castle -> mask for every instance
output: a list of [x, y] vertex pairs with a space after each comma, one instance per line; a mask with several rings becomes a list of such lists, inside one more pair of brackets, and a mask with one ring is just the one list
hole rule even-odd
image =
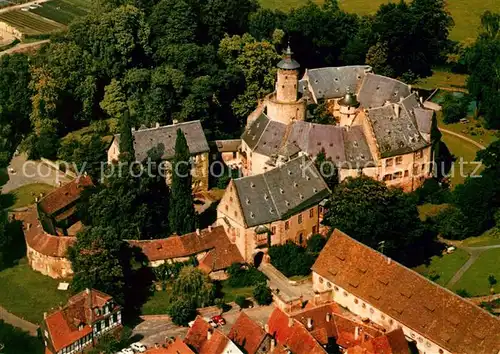
[[[246, 128], [241, 138], [240, 154], [241, 158], [239, 166], [245, 176], [264, 173], [300, 155], [306, 155], [313, 159], [321, 152], [337, 167], [340, 180], [363, 173], [390, 186], [400, 187], [407, 191], [416, 190], [431, 174], [433, 157], [432, 152], [431, 129], [435, 113], [423, 107], [416, 93], [412, 93], [410, 86], [397, 80], [374, 74], [369, 66], [330, 67], [307, 70], [299, 81], [299, 63], [293, 59], [289, 46], [279, 64], [275, 91], [264, 98], [263, 102], [248, 118]], [[318, 124], [311, 122], [311, 108], [319, 104], [324, 105], [337, 124]]]

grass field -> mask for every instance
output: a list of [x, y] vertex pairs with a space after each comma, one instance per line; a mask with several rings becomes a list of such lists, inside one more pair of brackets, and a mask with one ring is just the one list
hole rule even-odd
[[[448, 8], [454, 19], [455, 25], [451, 32], [451, 38], [455, 40], [460, 40], [475, 39], [477, 35], [480, 22], [480, 16], [485, 10], [500, 11], [500, 1], [496, 0], [447, 0]], [[344, 10], [357, 13], [362, 15], [375, 13], [381, 4], [390, 2], [386, 0], [339, 0], [340, 5]], [[288, 11], [293, 8], [306, 4], [307, 0], [260, 0], [260, 3], [265, 7]], [[320, 5], [324, 0], [313, 0]]]
[[463, 74], [458, 74], [449, 72], [445, 70], [435, 69], [432, 76], [419, 80], [414, 86], [429, 90], [437, 88], [461, 89], [465, 89], [466, 83], [467, 75]]
[[17, 29], [21, 32], [26, 35], [37, 35], [53, 33], [61, 30], [65, 27], [61, 24], [55, 23], [35, 14], [25, 11], [18, 10], [14, 10], [0, 14], [0, 21], [6, 22], [8, 24]]
[[142, 315], [147, 315], [166, 314], [169, 305], [171, 300], [171, 287], [169, 287], [164, 291], [155, 291], [151, 296], [146, 303], [143, 304], [141, 311]]
[[[477, 165], [473, 163], [477, 152], [479, 148], [471, 143], [469, 143], [453, 135], [449, 134], [443, 133], [442, 140], [447, 146], [449, 150], [457, 159], [453, 165], [453, 169], [449, 172], [452, 186], [463, 183], [466, 177], [474, 171]], [[463, 164], [460, 163], [462, 158]], [[479, 173], [481, 170], [475, 172]]]
[[[464, 289], [472, 296], [481, 296], [489, 294], [489, 288], [488, 275], [494, 275], [500, 281], [500, 269], [499, 265], [500, 253], [500, 249], [492, 249], [482, 253], [478, 260], [469, 268], [458, 282], [453, 286], [453, 290]], [[500, 285], [497, 284], [495, 289], [496, 291], [500, 290]]]
[[420, 205], [417, 207], [419, 212], [420, 220], [425, 221], [428, 217], [432, 217], [438, 214], [439, 212], [448, 207], [448, 204], [438, 204], [440, 205], [427, 203], [427, 204]]
[[24, 207], [34, 203], [34, 198], [41, 193], [45, 195], [54, 189], [54, 187], [47, 184], [39, 183], [34, 183], [36, 184], [31, 184], [20, 187], [10, 192], [11, 195], [13, 195], [13, 204], [9, 207], [12, 209]]
[[18, 265], [0, 271], [0, 282], [2, 289], [0, 292], [0, 304], [10, 312], [33, 323], [38, 324], [43, 320], [43, 313], [66, 303], [69, 296], [68, 292], [57, 290], [59, 281], [48, 277], [32, 270], [24, 258]]
[[456, 272], [467, 262], [469, 255], [465, 250], [458, 249], [451, 254], [446, 254], [442, 256], [433, 256], [430, 261], [429, 265], [422, 265], [414, 268], [415, 271], [434, 281], [441, 286], [445, 286], [451, 279]]
[[89, 13], [90, 2], [83, 1], [67, 0], [54, 0], [42, 4], [42, 7], [37, 8], [30, 11], [41, 16], [52, 20], [62, 24], [67, 25], [71, 23], [75, 18], [84, 16]]
[[493, 228], [476, 237], [471, 237], [462, 241], [462, 246], [473, 247], [478, 247], [485, 246], [496, 245], [500, 244], [500, 230], [496, 228]]

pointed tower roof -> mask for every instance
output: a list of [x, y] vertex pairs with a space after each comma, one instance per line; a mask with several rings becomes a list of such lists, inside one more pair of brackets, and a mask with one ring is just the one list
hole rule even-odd
[[293, 53], [291, 50], [290, 44], [288, 44], [287, 48], [284, 52], [283, 59], [278, 63], [277, 67], [281, 69], [288, 70], [295, 70], [299, 68], [300, 68], [300, 64], [295, 60], [292, 57]]

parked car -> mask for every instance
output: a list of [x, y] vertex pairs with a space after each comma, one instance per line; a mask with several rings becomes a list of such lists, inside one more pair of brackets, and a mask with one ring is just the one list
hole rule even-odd
[[216, 328], [218, 327], [218, 324], [216, 322], [211, 319], [207, 317], [204, 317], [204, 320], [208, 323], [209, 323], [211, 327]]
[[218, 325], [222, 326], [226, 324], [226, 322], [224, 318], [220, 315], [215, 315], [217, 316], [214, 316], [210, 319]]
[[130, 348], [125, 348], [121, 350], [121, 353], [126, 354], [134, 354], [134, 350]]
[[147, 349], [145, 345], [139, 342], [138, 342], [131, 344], [130, 347], [134, 352], [144, 353]]

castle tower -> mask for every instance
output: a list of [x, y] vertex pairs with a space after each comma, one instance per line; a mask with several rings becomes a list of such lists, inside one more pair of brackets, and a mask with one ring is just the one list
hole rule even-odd
[[298, 91], [297, 84], [298, 86], [298, 70], [300, 67], [299, 63], [292, 58], [293, 53], [291, 50], [290, 45], [288, 45], [283, 58], [277, 65], [278, 69], [277, 77], [276, 90], [276, 100], [279, 102], [288, 103], [292, 103], [297, 101]]
[[356, 116], [357, 110], [360, 104], [357, 100], [356, 95], [350, 92], [350, 90], [348, 87], [346, 94], [343, 98], [338, 101], [339, 107], [340, 119], [339, 126], [350, 126]]

